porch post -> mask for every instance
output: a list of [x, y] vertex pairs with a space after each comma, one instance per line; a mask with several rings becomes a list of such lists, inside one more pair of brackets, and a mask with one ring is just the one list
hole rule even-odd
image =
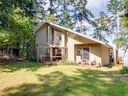
[[68, 36], [68, 34], [66, 30], [65, 32], [65, 36], [64, 40], [65, 38], [64, 43], [64, 48], [65, 46], [64, 51], [65, 51], [64, 53], [65, 57], [64, 55], [65, 58], [63, 59], [67, 59], [68, 55], [67, 48]]
[[50, 47], [50, 62], [51, 64], [53, 60], [52, 56], [53, 58], [53, 50], [52, 49], [54, 48]]
[[37, 63], [39, 63], [39, 58], [40, 60], [39, 53], [40, 53], [39, 50], [40, 50], [37, 46]]
[[52, 44], [54, 44], [54, 28], [52, 28]]

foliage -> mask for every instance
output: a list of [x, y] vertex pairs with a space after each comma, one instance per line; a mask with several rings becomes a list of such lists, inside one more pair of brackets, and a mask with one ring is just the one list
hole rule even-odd
[[120, 16], [121, 20], [121, 22], [122, 30], [120, 31], [123, 31], [118, 33], [118, 38], [117, 38], [113, 41], [116, 43], [118, 43], [119, 47], [120, 48], [124, 50], [124, 54], [123, 57], [124, 59], [126, 52], [127, 54], [128, 48], [128, 42], [127, 44], [128, 40], [128, 30], [127, 32], [128, 28], [128, 18], [127, 14], [124, 14]]
[[[8, 35], [8, 36], [6, 35], [6, 39], [9, 41], [5, 43], [5, 42], [2, 42], [2, 45], [4, 46], [17, 47], [19, 47], [17, 48], [22, 47], [22, 54], [24, 51], [24, 47], [26, 48], [25, 50], [28, 50], [29, 45], [28, 47], [27, 44], [31, 42], [28, 41], [32, 40], [33, 36], [32, 35], [32, 31], [33, 25], [34, 25], [32, 20], [29, 17], [25, 16], [24, 12], [19, 7], [15, 7], [13, 6], [9, 13], [7, 12], [8, 13], [4, 13], [7, 17], [8, 18], [8, 22], [7, 26], [9, 26], [5, 29], [4, 27], [4, 32], [3, 30], [2, 32], [3, 28], [1, 28], [1, 34], [9, 34]], [[3, 39], [2, 41], [4, 40], [4, 38], [2, 35], [3, 38], [0, 39]]]
[[128, 67], [127, 66], [123, 66], [123, 68], [119, 71], [123, 74], [127, 74], [128, 72]]
[[110, 17], [104, 12], [102, 12], [104, 11], [100, 12], [99, 17], [94, 20], [96, 24], [95, 31], [93, 34], [94, 36], [94, 38], [96, 38], [102, 41], [107, 42], [108, 42], [105, 38], [106, 35], [110, 35], [110, 33], [111, 29], [109, 27], [112, 21]]
[[117, 43], [118, 43], [119, 48], [123, 49], [124, 51], [124, 53], [123, 58], [124, 58], [126, 53], [128, 50], [128, 42], [127, 44], [128, 40], [128, 36], [127, 32], [122, 32], [118, 33], [118, 38], [114, 39], [114, 42]]
[[122, 15], [121, 16], [121, 23], [124, 28], [124, 30], [127, 30], [128, 28], [128, 14], [127, 13]]
[[[110, 0], [107, 5], [107, 9], [109, 13], [110, 12], [112, 14], [113, 22], [111, 26], [112, 26], [114, 32], [113, 32], [117, 40], [118, 37], [119, 27], [120, 27], [119, 24], [118, 19], [119, 21], [119, 13], [123, 11], [123, 2], [124, 4], [123, 0]], [[118, 54], [119, 46], [118, 42], [114, 43], [116, 44], [117, 50], [117, 54], [116, 58], [118, 58]]]
[[89, 23], [93, 25], [92, 19], [91, 21], [89, 18], [90, 16], [91, 18], [94, 17], [90, 10], [86, 8], [87, 2], [87, 0], [77, 0], [77, 1], [73, 3], [74, 7], [74, 12], [73, 10], [74, 14], [73, 12], [73, 18], [75, 22], [80, 22], [80, 33], [84, 33], [84, 31], [85, 27], [84, 29], [85, 26], [83, 26], [83, 21], [87, 21]]
[[[39, 15], [42, 16], [42, 15], [38, 13], [42, 13], [43, 9], [43, 8], [39, 3], [37, 0], [1, 0], [0, 7], [1, 12], [0, 13], [0, 33], [3, 34], [8, 34], [8, 36], [6, 37], [8, 40], [8, 42], [4, 43], [3, 40], [5, 39], [1, 38], [2, 40], [1, 44], [2, 42], [1, 47], [16, 47], [21, 48], [21, 53], [23, 57], [23, 53], [28, 54], [29, 54], [30, 43], [32, 43], [34, 39], [32, 34], [32, 30], [34, 26], [37, 22], [39, 18], [38, 14]], [[41, 7], [41, 11], [40, 9]]]
[[74, 7], [72, 5], [74, 4], [71, 4], [75, 2], [72, 0], [58, 0], [58, 1], [60, 5], [58, 11], [57, 18], [58, 24], [67, 28], [69, 28], [73, 29], [74, 25], [74, 22], [73, 21], [70, 13], [72, 12], [72, 8], [70, 7]]
[[124, 6], [125, 12], [126, 13], [128, 13], [128, 0], [125, 0]]
[[56, 23], [56, 19], [54, 15], [49, 13], [46, 17], [45, 15], [45, 20], [49, 22]]
[[[125, 5], [122, 5], [122, 0], [110, 0], [107, 6], [108, 6], [108, 11], [112, 13], [113, 24], [110, 23], [110, 21], [111, 18], [107, 18], [109, 17], [105, 14], [101, 14], [101, 15], [98, 19], [97, 17], [96, 23], [91, 20], [94, 16], [93, 15], [89, 9], [87, 9], [87, 0], [1, 0], [0, 3], [0, 34], [2, 34], [0, 40], [1, 46], [17, 47], [21, 47], [22, 49], [22, 54], [28, 54], [29, 48], [30, 50], [31, 45], [34, 40], [34, 36], [32, 35], [33, 27], [36, 26], [37, 22], [41, 20], [45, 20], [51, 22], [56, 23], [65, 27], [73, 29], [76, 24], [77, 26], [77, 22], [80, 22], [79, 26], [76, 29], [82, 33], [85, 34], [88, 29], [85, 25], [84, 27], [84, 22], [87, 22], [95, 27], [95, 30], [94, 37], [99, 39], [105, 41], [105, 37], [102, 34], [104, 30], [107, 34], [108, 36], [108, 29], [110, 33], [109, 27], [112, 26], [111, 29], [115, 29], [115, 25], [117, 28], [117, 19], [116, 15], [124, 8], [121, 7], [125, 6], [125, 11], [127, 11], [127, 0], [126, 0]], [[110, 26], [108, 24], [109, 22], [110, 24]], [[126, 21], [125, 24], [127, 25]]]
[[108, 4], [107, 5], [108, 11], [111, 12], [111, 13], [116, 15], [118, 12], [122, 11], [123, 7], [123, 0], [110, 0]]
[[[118, 23], [119, 16], [118, 18], [119, 13], [123, 11], [123, 2], [124, 4], [123, 0], [110, 0], [107, 5], [107, 9], [109, 13], [110, 12], [112, 15], [112, 17], [111, 17], [113, 21], [112, 25], [111, 25], [113, 29], [114, 32], [113, 33], [115, 34], [116, 38], [118, 38], [119, 24], [118, 25], [119, 21]], [[118, 48], [118, 43], [117, 46]]]
[[75, 25], [68, 11], [66, 9], [66, 11], [59, 15], [58, 14], [58, 19], [57, 20], [59, 24], [59, 25], [63, 26], [67, 28], [73, 29], [74, 25]]
[[[81, 0], [76, 1], [82, 6], [80, 6], [73, 0], [46, 0], [48, 1], [44, 0], [1, 0], [0, 5], [0, 11], [1, 9], [0, 16], [0, 32], [2, 35], [0, 42], [2, 47], [16, 47], [21, 48], [21, 55], [27, 57], [30, 52], [31, 45], [34, 41], [34, 37], [32, 33], [34, 25], [36, 25], [39, 20], [44, 20], [44, 19], [51, 22], [56, 23], [68, 28], [73, 28], [74, 26], [74, 22], [73, 22], [75, 19], [76, 14], [77, 14], [77, 16], [76, 18], [80, 18], [75, 20], [77, 21], [81, 18], [81, 20], [86, 18], [87, 21], [89, 21], [89, 13], [91, 16], [91, 12], [86, 8], [87, 1], [85, 0], [81, 1]], [[76, 9], [79, 14], [78, 14], [74, 11], [74, 16], [70, 16], [72, 15], [70, 14], [72, 10], [69, 10], [68, 6], [69, 7], [71, 8], [71, 5], [74, 10]], [[83, 7], [84, 9], [82, 9]], [[81, 11], [83, 10], [83, 12]], [[79, 17], [80, 15], [81, 17]], [[4, 33], [4, 37], [3, 35]]]
[[43, 10], [43, 6], [42, 8], [37, 1], [38, 0], [1, 0], [1, 7], [0, 5], [1, 12], [0, 17], [1, 15], [1, 20], [2, 24], [0, 24], [4, 27], [6, 27], [8, 24], [7, 20], [8, 22], [8, 13], [9, 15], [12, 9], [12, 7], [17, 7], [21, 9], [22, 9], [23, 12], [25, 16], [31, 18], [32, 19], [36, 18], [34, 17], [37, 16], [38, 12], [39, 14], [40, 12], [39, 8], [41, 7], [42, 9], [40, 10]]
[[[6, 30], [1, 30], [0, 33], [0, 47], [3, 46], [4, 46], [11, 43], [10, 40], [11, 40], [9, 32], [5, 31]], [[12, 39], [12, 41], [13, 41], [13, 40]]]

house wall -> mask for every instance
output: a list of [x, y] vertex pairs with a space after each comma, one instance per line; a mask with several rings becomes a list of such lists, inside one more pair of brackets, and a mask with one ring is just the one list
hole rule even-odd
[[89, 61], [92, 62], [93, 62], [95, 59], [97, 64], [102, 64], [101, 59], [101, 45], [93, 44], [94, 45], [83, 44], [81, 45], [76, 45], [75, 48], [88, 48], [89, 46]]
[[37, 47], [43, 44], [43, 43], [47, 43], [48, 38], [47, 34], [48, 36], [47, 29], [47, 25], [46, 24], [40, 28], [36, 33], [36, 39], [37, 53], [37, 61], [39, 58], [41, 53], [42, 54], [46, 54], [47, 50], [47, 49], [45, 48], [41, 49], [43, 48], [39, 48]]
[[[84, 38], [84, 41], [82, 38], [74, 37], [71, 35], [72, 36], [68, 35], [69, 36], [68, 39], [67, 48], [68, 46], [68, 60], [71, 61], [75, 61], [76, 57], [75, 58], [76, 54], [76, 48], [80, 47], [79, 48], [83, 47], [83, 48], [85, 47], [89, 47], [89, 55], [90, 59], [89, 57], [90, 61], [93, 61], [95, 59], [98, 64], [100, 63], [101, 64], [102, 63], [101, 58], [101, 47], [100, 46], [102, 45], [97, 44], [94, 42], [90, 40]], [[91, 45], [88, 45], [89, 44]]]
[[47, 25], [45, 25], [41, 27], [36, 33], [36, 46], [37, 44], [40, 45], [44, 43], [47, 43], [47, 38], [48, 40], [47, 35]]
[[75, 61], [75, 44], [82, 44], [82, 42], [76, 40], [69, 36], [68, 39], [67, 45], [68, 49], [66, 50], [68, 50], [68, 54], [67, 59], [70, 61]]
[[[40, 57], [44, 55], [45, 56], [47, 54], [49, 54], [49, 49], [47, 48], [43, 48], [41, 47], [42, 45], [47, 43], [52, 44], [53, 44], [56, 37], [55, 34], [56, 31], [59, 32], [63, 33], [61, 35], [62, 41], [60, 46], [63, 47], [64, 47], [65, 42], [64, 44], [65, 41], [64, 32], [60, 32], [62, 31], [60, 30], [53, 29], [55, 30], [51, 29], [54, 27], [50, 26], [49, 26], [46, 24], [42, 26], [36, 33], [36, 39], [37, 53], [37, 59], [38, 61]], [[52, 32], [53, 30], [54, 32], [55, 33]], [[54, 39], [53, 37], [54, 34]]]
[[51, 44], [52, 44], [52, 29], [49, 25], [48, 27], [48, 43]]
[[64, 32], [62, 32], [59, 30], [54, 30], [54, 43], [55, 45], [55, 40], [57, 36], [57, 34], [59, 34], [61, 38], [61, 41], [59, 46], [64, 47], [64, 41], [65, 43], [64, 39], [65, 40], [64, 36]]
[[[82, 44], [82, 47], [84, 43], [85, 45], [83, 46], [88, 47], [89, 47], [89, 51], [90, 61], [93, 61], [95, 59], [97, 63], [104, 64], [109, 64], [109, 48], [108, 48], [105, 46], [101, 46], [101, 44], [96, 44], [96, 43], [96, 42], [93, 41], [89, 39], [86, 39], [82, 37], [72, 34], [68, 33], [67, 44], [67, 60], [71, 61], [75, 61], [75, 56], [76, 52], [75, 47], [76, 44]], [[52, 28], [49, 26], [48, 28], [47, 26], [46, 24], [42, 26], [36, 33], [36, 46], [38, 45], [42, 45], [43, 43], [47, 43], [47, 42], [51, 44], [52, 44], [53, 40], [52, 42]], [[41, 57], [40, 56], [40, 54], [44, 53], [43, 54], [47, 52], [47, 49], [46, 48], [40, 49], [42, 48], [37, 48], [37, 58]], [[64, 32], [66, 31], [62, 30], [61, 30], [63, 34], [62, 35], [62, 44], [63, 42], [62, 46], [66, 45], [64, 43]], [[91, 45], [92, 44], [94, 44], [96, 45]], [[90, 45], [86, 45], [89, 44], [90, 44]], [[47, 32], [48, 30], [48, 34]]]
[[99, 46], [91, 46], [90, 49], [90, 60], [92, 63], [95, 59], [96, 61], [97, 64], [102, 64], [101, 59], [101, 47]]
[[106, 46], [101, 46], [101, 51], [102, 63], [104, 65], [109, 64], [109, 48], [105, 47]]

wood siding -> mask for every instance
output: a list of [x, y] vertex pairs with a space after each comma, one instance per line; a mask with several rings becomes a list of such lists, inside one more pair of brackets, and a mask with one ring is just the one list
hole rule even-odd
[[104, 46], [101, 47], [101, 51], [102, 63], [104, 65], [109, 64], [109, 48], [108, 48]]
[[[66, 47], [67, 51], [66, 49], [64, 53], [65, 53], [65, 56], [66, 54], [65, 58], [70, 61], [75, 61], [76, 55], [76, 48], [82, 47], [84, 48], [89, 47], [89, 56], [90, 61], [93, 61], [94, 59], [99, 63], [104, 65], [105, 64], [109, 64], [109, 48], [105, 46], [104, 46], [101, 44], [91, 40], [90, 39], [78, 36], [76, 34], [68, 32], [64, 30], [56, 29], [58, 28], [49, 25], [49, 28], [47, 24], [43, 25], [36, 33], [36, 46], [41, 45], [44, 43], [47, 43], [55, 45], [53, 44], [54, 40], [55, 30], [61, 32], [62, 34], [62, 43], [61, 47]], [[47, 52], [47, 49], [46, 48], [40, 49], [42, 48], [37, 48], [37, 58], [41, 57], [40, 56], [40, 54]]]

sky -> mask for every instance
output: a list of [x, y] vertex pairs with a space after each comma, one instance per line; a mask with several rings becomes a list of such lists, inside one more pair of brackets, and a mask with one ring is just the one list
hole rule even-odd
[[105, 11], [106, 13], [107, 9], [106, 11], [107, 7], [106, 6], [109, 0], [86, 0], [88, 1], [87, 6], [88, 10], [89, 8], [95, 16], [99, 16], [98, 15], [100, 11]]

